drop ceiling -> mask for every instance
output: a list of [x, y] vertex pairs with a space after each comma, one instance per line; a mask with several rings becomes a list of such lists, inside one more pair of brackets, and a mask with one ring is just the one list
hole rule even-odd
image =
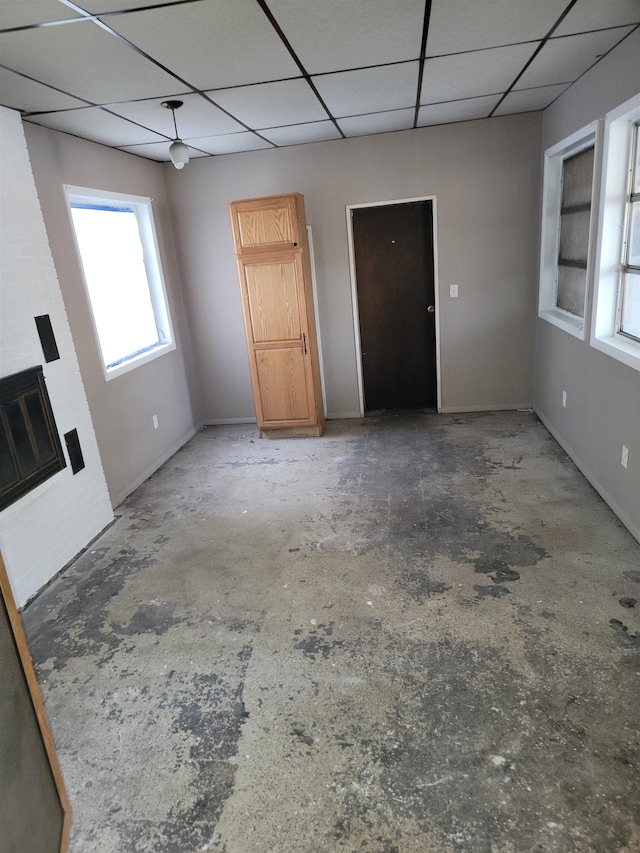
[[161, 107], [162, 100], [182, 100], [184, 105], [176, 114], [179, 135], [189, 146], [192, 158], [308, 143], [544, 109], [640, 25], [640, 0], [153, 0], [0, 0], [0, 104], [21, 111], [25, 120], [158, 161], [167, 161], [169, 145], [175, 134], [171, 112]]

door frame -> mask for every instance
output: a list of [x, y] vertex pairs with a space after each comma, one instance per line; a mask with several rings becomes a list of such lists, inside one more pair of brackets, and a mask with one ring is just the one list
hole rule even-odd
[[384, 206], [394, 206], [418, 202], [428, 201], [432, 202], [432, 216], [435, 316], [435, 348], [436, 372], [437, 412], [441, 414], [441, 393], [439, 295], [437, 227], [437, 201], [436, 196], [423, 196], [417, 197], [346, 205], [347, 233], [351, 285], [352, 309], [356, 350], [356, 361], [360, 414], [363, 418], [365, 413], [364, 400], [364, 386], [362, 360], [362, 354], [357, 287], [357, 281], [353, 232], [352, 211], [359, 208], [366, 208]]

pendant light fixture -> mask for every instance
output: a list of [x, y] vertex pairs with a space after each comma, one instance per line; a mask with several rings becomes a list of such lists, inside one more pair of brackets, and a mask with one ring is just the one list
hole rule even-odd
[[175, 139], [171, 144], [169, 150], [170, 157], [176, 169], [182, 169], [190, 161], [188, 146], [179, 138], [178, 134], [175, 114], [175, 110], [179, 109], [184, 103], [179, 100], [170, 100], [161, 103], [161, 106], [171, 110], [173, 115], [175, 135]]

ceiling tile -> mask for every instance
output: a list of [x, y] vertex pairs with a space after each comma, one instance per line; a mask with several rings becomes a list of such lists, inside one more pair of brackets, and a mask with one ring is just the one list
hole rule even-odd
[[629, 32], [633, 28], [628, 27], [551, 39], [547, 42], [520, 79], [514, 88], [523, 89], [574, 81]]
[[566, 89], [569, 84], [564, 83], [556, 85], [537, 88], [514, 91], [506, 95], [504, 99], [496, 111], [494, 115], [502, 115], [540, 110], [544, 109], [548, 106]]
[[189, 147], [190, 156], [190, 160], [202, 159], [212, 156], [206, 152], [201, 151], [192, 147]]
[[109, 26], [195, 87], [204, 90], [299, 76], [299, 70], [258, 4], [253, 0], [209, 0], [207, 1], [130, 13], [105, 19]]
[[74, 24], [65, 24], [10, 33], [0, 34], [0, 52], [3, 64], [79, 97], [98, 103], [105, 103], [164, 94], [175, 89], [177, 84], [174, 78], [151, 63], [90, 21], [80, 21]]
[[112, 146], [121, 146], [129, 144], [150, 142], [159, 140], [159, 135], [133, 124], [96, 107], [30, 116], [26, 121], [79, 136], [104, 144]]
[[486, 0], [477, 3], [466, 0], [433, 0], [431, 10], [427, 47], [427, 56], [434, 56], [542, 39], [547, 35], [566, 7], [568, 0]]
[[160, 98], [110, 105], [109, 109], [113, 112], [165, 135], [173, 137], [175, 132], [171, 111], [161, 106], [162, 102], [168, 100], [180, 100], [184, 103], [175, 113], [179, 136], [186, 140], [190, 138], [237, 132], [245, 129], [240, 124], [213, 105], [205, 98], [196, 94], [177, 94]]
[[403, 0], [400, 6], [387, 0], [329, 0], [293, 3], [289, 0], [269, 0], [269, 7], [305, 68], [311, 74], [415, 59], [419, 58], [424, 14], [424, 0]]
[[421, 97], [421, 104], [434, 103], [497, 93], [506, 91], [513, 83], [524, 64], [528, 61], [535, 49], [535, 44], [513, 45], [437, 58], [427, 59], [425, 64]]
[[[170, 161], [169, 150], [170, 142], [164, 140], [163, 142], [131, 145], [126, 145], [118, 146], [118, 150], [120, 150], [150, 159], [160, 161]], [[189, 146], [190, 159], [196, 159], [202, 157], [209, 156], [205, 153], [197, 150]]]
[[402, 109], [343, 118], [339, 120], [340, 127], [347, 136], [355, 136], [403, 130], [412, 128], [415, 114], [415, 108]]
[[[99, 15], [103, 23], [86, 20], [60, 0], [0, 0], [0, 103], [27, 113], [27, 120], [101, 142], [166, 161], [169, 137], [174, 135], [172, 115], [159, 105], [170, 98], [185, 101], [176, 115], [179, 135], [193, 146], [205, 143], [211, 155], [337, 138], [338, 132], [256, 0], [76, 0], [86, 13]], [[431, 0], [430, 26], [419, 116], [420, 125], [466, 120], [487, 115], [494, 106], [498, 115], [542, 109], [640, 22], [640, 0], [578, 0], [537, 56], [535, 49], [570, 4], [568, 0]], [[266, 0], [266, 4], [311, 75], [315, 86], [347, 136], [412, 128], [413, 124], [425, 0]], [[83, 100], [109, 107], [102, 110], [81, 107]], [[244, 131], [243, 124], [263, 131], [264, 138]], [[499, 99], [514, 84], [514, 91]]]
[[169, 160], [169, 142], [154, 143], [135, 145], [127, 145], [119, 146], [117, 149], [143, 157], [147, 159], [156, 160], [160, 162]]
[[0, 102], [5, 106], [28, 111], [40, 111], [64, 109], [83, 106], [83, 102], [75, 98], [63, 94], [47, 86], [29, 79], [5, 69], [0, 68]]
[[4, 29], [62, 20], [77, 18], [81, 16], [56, 0], [0, 0], [0, 29]]
[[[79, 4], [88, 12], [95, 15], [101, 13], [115, 12], [139, 8], [145, 6], [156, 6], [171, 3], [175, 3], [175, 0], [82, 0]], [[188, 0], [188, 2], [197, 2], [197, 0]]]
[[415, 104], [417, 91], [418, 61], [393, 65], [338, 73], [315, 77], [313, 81], [323, 99], [334, 116], [347, 116], [410, 107]]
[[250, 132], [243, 132], [239, 133], [207, 137], [192, 141], [200, 149], [208, 153], [217, 155], [250, 151], [268, 148], [272, 148], [272, 144]]
[[553, 35], [558, 36], [578, 33], [618, 26], [640, 23], [640, 4], [639, 0], [586, 0], [579, 0], [561, 23]]
[[261, 130], [260, 134], [279, 146], [293, 145], [342, 138], [332, 121], [327, 120], [315, 122]]
[[326, 112], [311, 88], [303, 78], [272, 83], [267, 83], [237, 88], [214, 91], [207, 93], [214, 101], [247, 125], [255, 129], [285, 124], [319, 121], [327, 118]]
[[489, 117], [491, 112], [499, 101], [500, 96], [494, 95], [442, 103], [420, 106], [417, 126], [424, 126], [451, 123]]

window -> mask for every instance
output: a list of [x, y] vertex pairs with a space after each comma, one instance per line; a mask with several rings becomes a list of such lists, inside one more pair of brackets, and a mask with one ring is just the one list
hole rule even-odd
[[640, 147], [638, 125], [640, 121], [640, 93], [605, 116], [602, 179], [600, 198], [600, 225], [596, 263], [597, 280], [591, 338], [591, 346], [640, 371]]
[[69, 187], [65, 187], [86, 288], [106, 378], [110, 379], [175, 348], [162, 276], [152, 215], [150, 199]]
[[596, 127], [594, 123], [545, 152], [539, 300], [539, 316], [579, 338], [585, 338], [585, 313], [591, 268], [592, 222], [594, 218], [591, 214], [594, 178]]
[[627, 206], [626, 227], [619, 311], [619, 333], [640, 342], [640, 130], [637, 123], [635, 126], [632, 150], [632, 163], [630, 171], [630, 185]]
[[594, 153], [594, 147], [592, 146], [563, 160], [559, 244], [556, 284], [556, 307], [584, 320], [591, 205]]

